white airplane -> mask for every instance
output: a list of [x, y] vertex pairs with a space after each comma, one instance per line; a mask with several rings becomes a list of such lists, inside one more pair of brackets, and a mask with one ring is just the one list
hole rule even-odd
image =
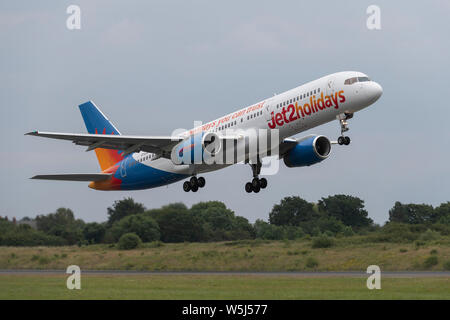
[[[267, 187], [267, 179], [259, 178], [263, 158], [270, 155], [277, 155], [289, 167], [309, 166], [324, 160], [330, 155], [331, 144], [348, 145], [351, 139], [343, 134], [348, 130], [347, 120], [353, 117], [354, 113], [376, 102], [382, 94], [382, 87], [361, 72], [349, 71], [331, 74], [266, 99], [190, 130], [169, 136], [138, 136], [122, 135], [119, 131], [97, 107], [90, 101], [79, 106], [88, 134], [59, 133], [35, 131], [25, 134], [56, 139], [69, 140], [78, 145], [88, 146], [87, 151], [95, 150], [102, 172], [90, 174], [74, 174], [36, 175], [33, 179], [81, 181], [90, 181], [89, 187], [98, 190], [137, 190], [157, 187], [188, 179], [183, 184], [184, 191], [197, 191], [205, 186], [205, 179], [196, 175], [220, 169], [239, 162], [249, 163], [252, 169], [253, 180], [245, 184], [245, 191], [256, 193]], [[322, 135], [311, 135], [298, 139], [289, 138], [294, 135], [334, 120], [340, 121], [341, 134], [335, 143]]]

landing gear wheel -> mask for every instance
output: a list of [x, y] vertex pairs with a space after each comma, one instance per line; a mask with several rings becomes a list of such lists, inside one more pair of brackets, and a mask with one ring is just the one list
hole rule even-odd
[[261, 178], [260, 181], [260, 185], [261, 189], [265, 189], [267, 186], [267, 179], [263, 178]]
[[198, 186], [198, 181], [197, 177], [194, 176], [190, 178], [191, 189], [193, 186]]
[[252, 169], [253, 177], [252, 181], [245, 184], [245, 188], [246, 192], [250, 193], [253, 192], [257, 193], [262, 189], [266, 188], [267, 186], [267, 180], [264, 178], [259, 179], [259, 175], [261, 170], [262, 165], [261, 161], [258, 160], [256, 164], [250, 164], [250, 165]]
[[191, 185], [191, 191], [193, 192], [197, 192], [198, 190], [198, 186], [197, 185], [193, 185], [192, 187]]
[[197, 178], [197, 184], [199, 188], [203, 188], [204, 187], [206, 182], [204, 177], [201, 177]]
[[350, 138], [351, 137], [345, 136], [344, 139], [344, 143], [345, 145], [349, 145], [351, 141]]
[[260, 187], [260, 180], [257, 177], [253, 178], [253, 179], [251, 183], [254, 190], [255, 192], [255, 189], [260, 189], [261, 185]]
[[344, 136], [339, 136], [337, 141], [339, 145], [343, 145], [345, 143], [345, 139]]
[[183, 184], [183, 189], [185, 192], [189, 192], [191, 190], [191, 186], [189, 182], [187, 181], [186, 180]]
[[253, 178], [252, 183], [252, 185], [253, 189], [260, 188], [261, 188], [261, 183], [260, 183], [258, 178]]

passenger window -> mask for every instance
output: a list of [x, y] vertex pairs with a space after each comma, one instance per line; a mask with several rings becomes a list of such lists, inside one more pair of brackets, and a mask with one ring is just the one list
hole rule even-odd
[[318, 88], [318, 92], [320, 92], [320, 88]]

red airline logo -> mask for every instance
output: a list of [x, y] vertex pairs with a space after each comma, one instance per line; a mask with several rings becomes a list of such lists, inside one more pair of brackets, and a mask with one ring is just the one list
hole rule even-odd
[[274, 129], [277, 125], [282, 126], [286, 123], [297, 120], [301, 117], [304, 117], [328, 108], [333, 107], [338, 110], [339, 106], [339, 103], [344, 103], [346, 100], [343, 89], [330, 96], [326, 95], [325, 98], [322, 92], [321, 95], [316, 101], [316, 96], [310, 97], [310, 101], [302, 106], [295, 102], [295, 104], [289, 104], [286, 109], [283, 105], [282, 111], [275, 114], [272, 111], [271, 116], [272, 116], [271, 120], [268, 124], [269, 128]]

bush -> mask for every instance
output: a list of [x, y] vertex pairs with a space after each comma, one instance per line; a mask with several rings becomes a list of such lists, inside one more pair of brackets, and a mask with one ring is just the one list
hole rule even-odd
[[158, 223], [154, 219], [149, 216], [141, 214], [137, 214], [128, 216], [113, 224], [112, 228], [108, 231], [111, 233], [113, 239], [116, 241], [121, 238], [122, 235], [129, 233], [133, 233], [139, 236], [143, 242], [150, 242], [160, 240], [160, 229]]
[[434, 255], [429, 257], [424, 261], [424, 267], [427, 268], [427, 269], [432, 267], [438, 264], [438, 257]]
[[284, 229], [284, 239], [293, 240], [301, 238], [304, 234], [302, 229], [301, 227], [289, 226], [285, 226]]
[[443, 264], [444, 271], [445, 270], [449, 270], [450, 272], [450, 260], [449, 260], [447, 261]]
[[309, 257], [306, 262], [306, 267], [309, 268], [315, 268], [319, 265], [318, 261], [314, 258], [313, 257]]
[[428, 228], [425, 232], [420, 235], [419, 239], [423, 241], [427, 241], [436, 240], [440, 238], [440, 233], [436, 231], [433, 231], [429, 229]]
[[354, 234], [354, 232], [351, 226], [345, 226], [343, 229], [342, 234], [347, 237], [353, 236]]
[[267, 240], [282, 240], [284, 237], [284, 231], [282, 226], [278, 226], [273, 224], [270, 224], [262, 220], [258, 219], [255, 223], [256, 238]]
[[374, 234], [369, 236], [369, 240], [377, 242], [393, 242], [398, 243], [407, 242], [411, 242], [415, 240], [419, 237], [419, 233], [412, 231], [410, 225], [399, 223], [393, 222], [389, 222], [381, 228]]
[[140, 240], [139, 236], [134, 233], [126, 233], [120, 237], [118, 244], [118, 248], [122, 250], [129, 250], [137, 248], [141, 243], [141, 238]]
[[326, 236], [315, 237], [312, 243], [312, 248], [328, 248], [334, 245], [334, 239]]
[[47, 264], [51, 261], [50, 260], [48, 257], [43, 256], [39, 257], [39, 261], [38, 259], [39, 264]]
[[416, 248], [420, 248], [418, 247], [423, 246], [426, 244], [424, 243], [426, 242], [417, 240], [416, 242], [415, 240], [415, 244]]

